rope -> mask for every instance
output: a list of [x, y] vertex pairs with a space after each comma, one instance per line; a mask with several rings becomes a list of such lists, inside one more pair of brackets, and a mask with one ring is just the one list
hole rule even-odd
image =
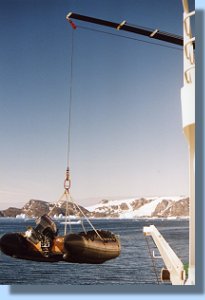
[[84, 26], [78, 25], [78, 29], [79, 28], [86, 30], [94, 31], [110, 35], [115, 36], [122, 38], [129, 39], [129, 40], [133, 40], [144, 43], [151, 44], [157, 46], [159, 46], [172, 49], [175, 50], [181, 51], [183, 50], [181, 46], [180, 48], [177, 47], [165, 45], [159, 43], [148, 41], [147, 41], [137, 38], [130, 37], [122, 35], [109, 32], [101, 30], [88, 27]]
[[[71, 140], [71, 126], [72, 106], [72, 96], [73, 76], [73, 62], [74, 42], [74, 30], [71, 30], [71, 45], [70, 64], [70, 82], [69, 91], [68, 118], [68, 133], [67, 138], [68, 136], [67, 145], [67, 163], [66, 178], [64, 182], [64, 185], [65, 189], [64, 193], [66, 197], [66, 207], [65, 220], [64, 231], [64, 235], [66, 235], [67, 231], [67, 224], [69, 220], [70, 234], [72, 231], [71, 222], [70, 218], [68, 214], [68, 201], [69, 203], [68, 195], [67, 191], [69, 190], [71, 182], [70, 179], [70, 172], [69, 168], [70, 162], [70, 154], [71, 146], [70, 148]], [[67, 183], [69, 183], [69, 186], [66, 186]]]
[[70, 79], [69, 96], [69, 110], [68, 114], [69, 118], [68, 127], [68, 133], [67, 150], [67, 166], [69, 166], [70, 158], [70, 150], [71, 132], [71, 124], [72, 106], [72, 95], [73, 77], [73, 61], [74, 43], [74, 30], [72, 30], [71, 37], [71, 47], [70, 64]]
[[[67, 233], [67, 228], [68, 218], [69, 220], [70, 232], [72, 232], [71, 224], [70, 219], [68, 213], [68, 202], [72, 202], [72, 203], [74, 207], [75, 213], [77, 216], [77, 212], [76, 208], [78, 209], [93, 229], [97, 235], [101, 240], [103, 240], [99, 233], [98, 232], [94, 227], [90, 221], [79, 206], [73, 200], [70, 195], [70, 188], [71, 184], [70, 177], [70, 171], [69, 167], [70, 163], [70, 151], [71, 131], [71, 125], [72, 105], [72, 95], [73, 75], [73, 62], [74, 42], [74, 30], [72, 30], [71, 41], [71, 47], [70, 64], [71, 68], [70, 69], [70, 78], [69, 99], [69, 114], [68, 131], [67, 152], [67, 162], [66, 177], [64, 183], [64, 192], [63, 194], [55, 204], [51, 211], [47, 215], [51, 215], [58, 202], [62, 200], [65, 195], [66, 199], [66, 209], [65, 218], [64, 235], [68, 234]], [[82, 218], [81, 219], [81, 225], [85, 233], [86, 233]], [[73, 29], [76, 29], [73, 27], [72, 25]]]
[[[65, 220], [64, 231], [64, 235], [68, 234], [67, 233], [67, 225], [69, 220], [69, 223], [70, 233], [72, 233], [71, 219], [68, 214], [68, 203], [71, 202], [69, 203], [73, 202], [71, 200], [69, 192], [66, 190], [65, 189], [66, 201], [66, 211]], [[77, 215], [77, 212], [74, 204], [72, 203], [73, 205], [73, 207], [75, 211], [75, 215]]]
[[88, 218], [84, 213], [77, 203], [76, 204], [70, 195], [70, 198], [73, 204], [76, 205], [76, 206], [81, 213], [92, 228], [101, 240], [103, 240], [103, 239], [95, 228], [92, 224]]
[[[73, 205], [75, 209], [74, 208], [76, 216], [77, 214], [77, 212], [76, 207], [79, 210], [89, 224], [95, 232], [100, 239], [103, 240], [103, 239], [93, 225], [88, 218], [84, 213], [78, 204], [74, 202], [73, 198], [71, 197], [69, 192], [66, 189], [63, 194], [55, 204], [51, 211], [50, 211], [48, 215], [50, 215], [56, 206], [58, 202], [59, 202], [64, 198], [62, 197], [66, 196], [66, 211], [65, 218], [64, 235], [68, 234], [67, 233], [67, 227], [68, 219], [70, 222], [70, 219], [68, 213], [68, 202], [71, 202]], [[81, 219], [81, 225], [83, 229], [83, 230], [86, 234], [86, 230], [84, 226], [82, 218]], [[71, 232], [72, 232], [72, 228], [70, 223], [69, 221], [70, 231]]]
[[53, 208], [49, 211], [48, 216], [50, 216], [53, 211], [56, 207], [58, 203], [62, 200], [65, 194], [65, 191], [61, 196], [54, 204]]
[[152, 262], [153, 269], [156, 277], [157, 283], [159, 286], [159, 279], [158, 278], [156, 266], [154, 258], [151, 252], [151, 250], [149, 244], [148, 239], [145, 235], [145, 239], [147, 244], [149, 254], [151, 258]]
[[65, 190], [66, 200], [66, 211], [65, 218], [64, 231], [64, 235], [68, 234], [67, 233], [67, 223], [69, 223], [70, 233], [72, 232], [71, 220], [68, 214], [68, 203], [69, 201], [68, 196]]
[[[80, 216], [80, 222], [82, 227], [85, 234], [87, 233], [85, 228], [84, 225], [82, 216]], [[77, 211], [76, 206], [72, 201], [74, 212], [75, 210], [75, 215], [77, 215]]]
[[[70, 232], [72, 232], [71, 224], [70, 219], [68, 213], [68, 202], [72, 202], [75, 212], [77, 216], [77, 212], [76, 208], [79, 210], [84, 217], [95, 232], [100, 239], [103, 240], [103, 239], [95, 228], [87, 217], [79, 206], [79, 205], [75, 203], [70, 195], [70, 187], [71, 183], [70, 178], [70, 172], [69, 168], [70, 162], [70, 151], [71, 131], [71, 125], [72, 105], [72, 95], [73, 75], [73, 62], [74, 42], [74, 30], [72, 30], [71, 39], [71, 47], [70, 64], [71, 68], [70, 69], [70, 78], [69, 99], [69, 111], [68, 116], [69, 114], [68, 129], [67, 152], [67, 163], [66, 178], [64, 182], [64, 188], [65, 188], [64, 192], [57, 202], [55, 202], [54, 206], [50, 211], [48, 214], [50, 216], [53, 211], [57, 205], [63, 198], [65, 195], [66, 199], [66, 209], [65, 218], [64, 235], [68, 234], [67, 233], [67, 228], [68, 218], [69, 220]], [[81, 225], [85, 233], [86, 233], [86, 231], [83, 223], [83, 219], [81, 217]], [[76, 29], [73, 27], [72, 25], [73, 29]]]

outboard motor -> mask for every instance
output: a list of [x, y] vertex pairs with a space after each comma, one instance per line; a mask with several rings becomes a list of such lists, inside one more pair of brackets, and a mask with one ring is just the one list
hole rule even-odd
[[37, 227], [35, 228], [35, 232], [39, 239], [41, 243], [41, 247], [44, 253], [44, 255], [48, 257], [50, 252], [51, 247], [52, 249], [53, 240], [57, 235], [57, 229], [56, 225], [49, 216], [45, 214], [37, 220]]
[[57, 229], [56, 225], [49, 216], [45, 214], [46, 215], [41, 216], [36, 222], [37, 226], [35, 229], [36, 233], [41, 235], [46, 236], [52, 239], [57, 235]]

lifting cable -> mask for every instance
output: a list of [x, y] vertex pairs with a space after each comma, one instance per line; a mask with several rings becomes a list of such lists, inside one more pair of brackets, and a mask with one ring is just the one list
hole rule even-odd
[[63, 200], [65, 193], [66, 192], [64, 192], [59, 199], [55, 202], [53, 207], [52, 208], [48, 213], [47, 215], [50, 216], [51, 216], [51, 215], [53, 211], [57, 206], [57, 204]]
[[69, 117], [68, 124], [68, 132], [67, 149], [67, 168], [69, 168], [70, 162], [70, 151], [71, 133], [71, 124], [72, 106], [72, 95], [73, 77], [73, 61], [74, 43], [74, 30], [72, 30], [71, 37], [71, 47], [70, 64], [70, 83], [69, 92], [69, 96], [68, 119]]
[[73, 63], [74, 43], [74, 29], [76, 29], [73, 22], [71, 21], [70, 20], [71, 27], [72, 25], [73, 30], [71, 30], [71, 43], [70, 62], [70, 67], [69, 94], [68, 113], [68, 122], [67, 141], [67, 162], [66, 177], [64, 181], [64, 193], [66, 197], [66, 209], [65, 218], [64, 235], [66, 235], [67, 231], [67, 224], [69, 219], [70, 233], [72, 232], [72, 231], [70, 219], [68, 214], [69, 192], [71, 186], [70, 171], [70, 167], [69, 169], [70, 163], [70, 154], [71, 146], [70, 148], [71, 140], [71, 126], [72, 106], [72, 100], [73, 74]]
[[69, 200], [68, 195], [65, 191], [66, 201], [65, 199], [66, 203], [65, 201], [66, 206], [65, 211], [66, 211], [65, 218], [64, 235], [68, 234], [67, 233], [67, 224], [69, 224], [70, 232], [71, 234], [72, 232], [71, 222], [68, 212], [68, 206]]
[[[71, 146], [70, 148], [71, 140], [71, 127], [72, 107], [72, 102], [73, 93], [72, 95], [73, 77], [73, 66], [74, 46], [74, 31], [76, 28], [76, 26], [70, 19], [69, 22], [70, 23], [72, 27], [71, 41], [71, 45], [70, 66], [70, 77], [69, 98], [69, 112], [68, 131], [67, 152], [67, 163], [66, 176], [64, 182], [64, 194], [62, 194], [66, 196], [66, 210], [65, 221], [64, 234], [66, 235], [67, 230], [68, 212], [68, 204], [69, 202], [73, 204], [76, 215], [77, 213], [76, 208], [79, 210], [80, 214], [84, 217], [95, 232], [100, 239], [103, 240], [103, 239], [95, 228], [92, 224], [89, 219], [84, 213], [78, 204], [74, 202], [74, 201], [70, 194], [71, 181], [70, 176], [70, 167], [69, 169], [70, 163], [70, 152]], [[81, 225], [85, 233], [86, 233], [82, 218], [81, 219]], [[70, 232], [71, 230], [71, 222], [69, 222], [70, 228]]]
[[138, 38], [136, 38], [119, 34], [113, 33], [114, 32], [109, 32], [104, 30], [100, 30], [95, 28], [88, 27], [86, 26], [78, 25], [78, 28], [90, 31], [98, 32], [101, 33], [113, 36], [117, 36], [117, 37], [126, 39], [133, 40], [143, 43], [159, 46], [172, 49], [175, 50], [181, 51], [184, 49], [178, 47], [166, 45], [160, 43], [148, 41]]
[[76, 206], [84, 217], [89, 224], [95, 232], [100, 239], [103, 240], [103, 239], [93, 225], [90, 221], [89, 219], [84, 213], [78, 204], [74, 202], [73, 198], [71, 196], [70, 198], [71, 200], [74, 205], [76, 205]]

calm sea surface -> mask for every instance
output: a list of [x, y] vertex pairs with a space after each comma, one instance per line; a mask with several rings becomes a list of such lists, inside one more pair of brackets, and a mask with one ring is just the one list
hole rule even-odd
[[[78, 285], [129, 284], [157, 284], [157, 279], [153, 267], [152, 261], [149, 254], [147, 243], [142, 232], [143, 226], [155, 225], [184, 263], [188, 263], [188, 221], [184, 220], [105, 220], [93, 220], [92, 223], [98, 229], [102, 229], [109, 230], [120, 235], [121, 243], [121, 254], [118, 258], [108, 261], [101, 265], [81, 264], [74, 264], [61, 262], [55, 263], [47, 263], [37, 262], [15, 259], [7, 256], [0, 252], [0, 284], [12, 285], [13, 284], [40, 284], [44, 285], [55, 284]], [[29, 225], [35, 226], [35, 222], [31, 220], [8, 219], [0, 218], [0, 236], [8, 232], [24, 232]], [[158, 275], [160, 278], [160, 269], [164, 267], [162, 259], [154, 259]], [[153, 243], [151, 238], [149, 238], [150, 251], [154, 250], [156, 255], [159, 255]], [[81, 225], [77, 224], [72, 226], [73, 231], [82, 231]], [[56, 221], [60, 233], [63, 233], [64, 226], [58, 221]]]

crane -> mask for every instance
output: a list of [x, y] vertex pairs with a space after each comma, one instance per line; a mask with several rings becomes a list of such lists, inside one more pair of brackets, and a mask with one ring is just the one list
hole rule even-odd
[[94, 24], [100, 25], [124, 31], [145, 36], [150, 38], [155, 39], [173, 44], [180, 46], [183, 46], [183, 37], [175, 34], [164, 32], [158, 29], [152, 29], [138, 26], [134, 26], [129, 24], [125, 20], [119, 23], [109, 21], [92, 17], [79, 14], [71, 12], [69, 12], [66, 17], [68, 21], [72, 19], [73, 19]]
[[113, 22], [92, 17], [70, 12], [67, 14], [66, 18], [75, 30], [76, 26], [71, 19], [77, 20], [103, 26], [136, 34], [145, 36], [149, 38], [183, 47], [183, 54], [184, 70], [183, 72], [184, 84], [181, 90], [182, 124], [184, 133], [188, 143], [189, 153], [189, 188], [190, 208], [189, 217], [190, 215], [189, 230], [189, 263], [188, 278], [185, 278], [185, 273], [183, 264], [154, 225], [147, 226], [143, 228], [144, 235], [152, 237], [157, 247], [166, 266], [171, 281], [173, 285], [195, 285], [195, 95], [195, 59], [194, 55], [195, 43], [195, 37], [192, 37], [190, 18], [195, 15], [195, 11], [189, 12], [188, 0], [182, 0], [183, 7], [184, 11], [183, 16], [183, 36], [165, 32], [158, 29], [152, 29], [128, 24], [126, 20], [119, 23]]

